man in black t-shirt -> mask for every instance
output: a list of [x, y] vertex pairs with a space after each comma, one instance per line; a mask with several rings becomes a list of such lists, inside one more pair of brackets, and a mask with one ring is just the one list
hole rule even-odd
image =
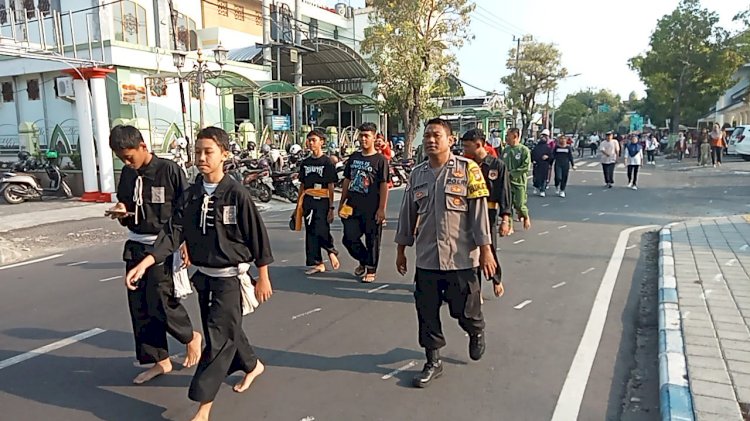
[[330, 231], [330, 224], [333, 220], [334, 183], [338, 180], [335, 167], [330, 158], [323, 154], [322, 148], [326, 143], [327, 136], [319, 128], [309, 132], [306, 138], [307, 146], [312, 154], [301, 162], [299, 171], [300, 189], [299, 200], [295, 214], [297, 229], [301, 229], [301, 219], [303, 219], [306, 231], [306, 265], [312, 267], [305, 273], [309, 275], [326, 271], [322, 258], [321, 248], [327, 251], [331, 265], [334, 270], [339, 269], [338, 252], [335, 248]]
[[[359, 265], [355, 270], [355, 276], [362, 276], [362, 281], [368, 283], [375, 281], [379, 256], [382, 225], [385, 219], [385, 211], [388, 189], [387, 184], [389, 172], [387, 159], [375, 149], [375, 141], [378, 128], [372, 123], [364, 123], [358, 128], [361, 151], [351, 155], [345, 166], [343, 187], [339, 210], [344, 227], [343, 243], [352, 257], [358, 261]], [[345, 205], [353, 208], [350, 216], [341, 212]], [[360, 239], [365, 235], [365, 243]]]

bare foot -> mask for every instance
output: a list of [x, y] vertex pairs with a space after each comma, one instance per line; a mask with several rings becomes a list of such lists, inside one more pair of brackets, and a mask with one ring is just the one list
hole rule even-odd
[[317, 273], [322, 273], [326, 271], [325, 265], [324, 264], [320, 264], [315, 266], [305, 272], [306, 275], [313, 275]]
[[151, 380], [154, 378], [172, 371], [172, 366], [171, 362], [168, 358], [154, 364], [151, 368], [139, 374], [133, 381], [134, 384], [142, 384]]
[[250, 372], [245, 375], [243, 379], [234, 386], [233, 390], [238, 393], [241, 393], [245, 391], [249, 388], [256, 377], [263, 373], [264, 369], [264, 365], [258, 360], [256, 367]]
[[202, 351], [201, 349], [202, 345], [202, 337], [200, 333], [194, 331], [192, 340], [187, 344], [186, 357], [183, 363], [184, 368], [188, 368], [196, 365], [200, 359]]
[[209, 402], [201, 403], [197, 412], [194, 416], [191, 421], [208, 421], [211, 409], [213, 402]]
[[338, 270], [340, 267], [340, 263], [338, 259], [336, 254], [330, 253], [329, 256], [329, 260], [331, 264], [333, 270]]

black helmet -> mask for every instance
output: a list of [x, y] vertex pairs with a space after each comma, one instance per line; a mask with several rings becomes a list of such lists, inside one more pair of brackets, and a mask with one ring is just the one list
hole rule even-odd
[[18, 156], [19, 160], [23, 161], [28, 160], [31, 155], [28, 151], [20, 151], [17, 156]]

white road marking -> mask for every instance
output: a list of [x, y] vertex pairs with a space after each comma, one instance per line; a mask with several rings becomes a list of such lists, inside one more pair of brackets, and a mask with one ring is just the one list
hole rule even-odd
[[587, 167], [594, 167], [599, 165], [600, 164], [596, 162], [592, 162], [592, 163], [587, 164]]
[[588, 181], [586, 180], [582, 180], [582, 183], [586, 183]]
[[591, 267], [586, 270], [580, 273], [583, 275], [585, 275], [595, 270], [595, 268], [593, 267]]
[[399, 373], [417, 365], [416, 361], [411, 361], [405, 365], [394, 370], [386, 374], [381, 377], [382, 380], [387, 380], [393, 377]]
[[10, 269], [13, 268], [46, 261], [58, 258], [63, 256], [63, 254], [55, 254], [53, 255], [44, 257], [23, 262], [21, 262], [4, 266], [0, 266], [0, 270]]
[[617, 168], [624, 168], [627, 166], [623, 163], [621, 163], [617, 165]]
[[724, 274], [718, 274], [714, 276], [714, 281], [717, 282], [722, 282], [724, 280], [723, 275]]
[[713, 202], [713, 200], [709, 200], [709, 204], [712, 204]]
[[543, 204], [542, 207], [547, 207], [551, 204], [547, 203], [545, 204]]
[[625, 204], [627, 205], [624, 205], [625, 208], [629, 208], [629, 205]]
[[95, 328], [61, 340], [41, 347], [40, 347], [28, 352], [0, 361], [0, 369], [3, 369], [33, 358], [37, 357], [83, 340], [105, 332], [106, 330]]
[[605, 212], [600, 212], [599, 211], [598, 216], [602, 216], [606, 214]]
[[559, 226], [558, 229], [562, 229], [567, 228], [567, 225], [561, 225], [563, 226]]
[[557, 284], [552, 286], [553, 289], [556, 289], [565, 285], [566, 285], [566, 282], [561, 282]]
[[307, 417], [301, 419], [300, 421], [315, 421], [315, 417], [311, 416], [307, 416]]
[[537, 235], [541, 236], [549, 234], [549, 232], [547, 231], [545, 231], [540, 233]]
[[582, 221], [585, 222], [590, 220], [590, 218], [583, 218]]
[[631, 245], [627, 247], [626, 246], [626, 250], [630, 250], [637, 247], [636, 245]]
[[281, 263], [286, 263], [290, 260], [286, 259], [284, 260], [282, 260]]
[[727, 266], [734, 266], [737, 262], [737, 260], [735, 259], [731, 259], [724, 264]]
[[516, 241], [512, 244], [519, 244], [525, 242], [525, 239], [521, 239]]
[[79, 261], [81, 262], [76, 262], [65, 265], [69, 267], [82, 265], [88, 263], [88, 261]]
[[118, 276], [109, 277], [109, 278], [100, 279], [99, 282], [106, 282], [120, 278], [124, 277], [122, 275], [118, 275]]
[[389, 287], [389, 284], [384, 284], [379, 287], [372, 289], [366, 292], [368, 293], [368, 294], [376, 292], [386, 288]]
[[589, 196], [592, 196], [594, 194], [590, 192], [591, 193], [586, 194]]
[[[576, 169], [577, 172], [586, 173], [594, 173], [601, 174], [600, 170], [599, 170]], [[652, 173], [646, 172], [639, 172], [639, 175], [648, 175], [648, 176], [652, 175]], [[615, 171], [615, 174], [622, 174], [622, 175], [626, 174], [626, 171]]]
[[750, 245], [746, 244], [742, 246], [739, 249], [739, 250], [745, 252], [743, 251], [747, 251], [750, 247]]
[[94, 229], [89, 229], [81, 231], [79, 231], [79, 234], [88, 233], [93, 232], [100, 231], [103, 229], [101, 228], [92, 228]]
[[532, 300], [526, 300], [521, 303], [515, 306], [514, 309], [518, 310], [522, 309], [529, 304], [532, 303]]
[[315, 309], [308, 311], [304, 313], [299, 314], [292, 317], [292, 320], [296, 320], [298, 318], [302, 317], [318, 312], [322, 310], [322, 308], [315, 308]]
[[722, 193], [726, 194], [729, 192], [726, 190]]
[[566, 421], [578, 419], [581, 404], [591, 370], [601, 338], [611, 299], [621, 265], [625, 255], [625, 249], [631, 233], [640, 230], [653, 228], [656, 226], [642, 226], [626, 229], [620, 232], [616, 245], [604, 275], [595, 299], [587, 324], [560, 394], [551, 421]]

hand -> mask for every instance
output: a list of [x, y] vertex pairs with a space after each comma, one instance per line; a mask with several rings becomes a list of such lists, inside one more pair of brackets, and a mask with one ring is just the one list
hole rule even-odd
[[530, 219], [528, 216], [522, 218], [524, 230], [526, 230], [530, 229], [531, 225]]
[[492, 245], [487, 245], [480, 248], [480, 266], [486, 278], [490, 278], [495, 275], [497, 268], [497, 264], [491, 250]]
[[109, 216], [112, 219], [121, 219], [127, 216], [127, 210], [125, 204], [119, 201], [115, 206], [105, 211], [105, 216]]
[[550, 157], [549, 156], [545, 154], [545, 155], [542, 156], [542, 160], [546, 160]]
[[509, 221], [505, 220], [503, 220], [500, 225], [500, 236], [505, 237], [509, 235], [510, 233], [510, 225]]
[[330, 224], [333, 222], [334, 218], [334, 214], [333, 209], [329, 209], [328, 213], [327, 218], [328, 223]]
[[375, 216], [376, 221], [379, 225], [383, 223], [383, 220], [384, 222], [386, 218], [384, 209], [378, 209]]
[[129, 271], [127, 273], [125, 277], [125, 285], [128, 290], [134, 291], [138, 288], [138, 284], [141, 279], [145, 274], [148, 267], [141, 262]]
[[180, 253], [183, 263], [182, 267], [183, 269], [188, 267], [191, 266], [191, 263], [188, 251], [187, 244], [188, 243], [183, 243], [180, 248]]
[[408, 268], [407, 263], [407, 259], [404, 253], [399, 253], [397, 254], [396, 263], [396, 267], [398, 272], [404, 277], [407, 272]]
[[502, 283], [498, 283], [500, 284], [493, 284], [493, 291], [495, 296], [498, 297], [498, 298], [503, 296], [504, 294], [504, 288]]
[[258, 280], [255, 286], [255, 296], [259, 303], [263, 303], [267, 301], [271, 297], [273, 293], [271, 284], [269, 278], [261, 276]]

